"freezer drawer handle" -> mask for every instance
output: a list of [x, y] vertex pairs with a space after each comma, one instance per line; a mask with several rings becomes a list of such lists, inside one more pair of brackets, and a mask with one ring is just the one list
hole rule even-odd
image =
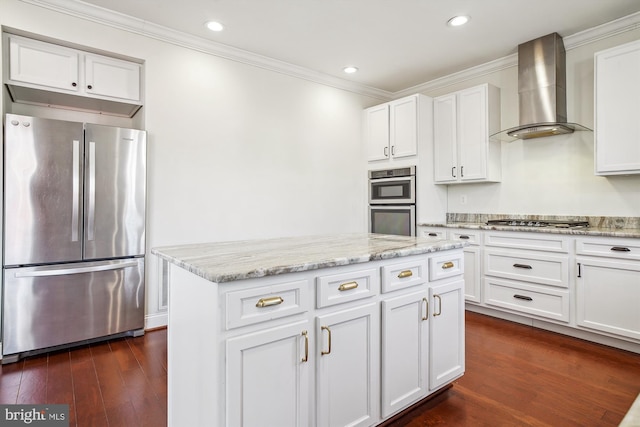
[[90, 273], [102, 271], [116, 270], [130, 267], [134, 267], [138, 265], [138, 261], [136, 261], [98, 266], [84, 267], [50, 270], [15, 272], [15, 278], [38, 277], [43, 277], [58, 276], [72, 274]]

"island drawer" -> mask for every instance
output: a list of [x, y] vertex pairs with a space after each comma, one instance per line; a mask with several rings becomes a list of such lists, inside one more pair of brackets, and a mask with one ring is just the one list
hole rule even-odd
[[516, 251], [505, 252], [507, 251], [486, 250], [484, 258], [484, 271], [486, 275], [492, 275], [516, 280], [520, 280], [564, 288], [568, 288], [569, 284], [569, 266], [567, 257], [549, 255], [537, 253], [527, 253]]
[[319, 308], [331, 306], [338, 304], [370, 297], [378, 294], [380, 286], [377, 268], [320, 276], [316, 277], [317, 307]]
[[555, 288], [530, 285], [494, 278], [486, 277], [484, 282], [485, 302], [487, 305], [494, 306], [519, 312], [565, 322], [569, 322], [569, 291], [560, 290]]
[[425, 284], [428, 280], [427, 273], [428, 269], [426, 259], [422, 258], [409, 261], [387, 265], [381, 267], [382, 277], [382, 292], [385, 293], [420, 285]]
[[308, 292], [310, 285], [308, 279], [283, 283], [280, 283], [236, 291], [227, 292], [224, 297], [227, 330], [293, 315], [308, 311], [310, 307]]
[[447, 254], [431, 257], [429, 260], [429, 277], [431, 281], [433, 281], [463, 274], [464, 272], [464, 268], [463, 253], [457, 253], [453, 255], [447, 253]]

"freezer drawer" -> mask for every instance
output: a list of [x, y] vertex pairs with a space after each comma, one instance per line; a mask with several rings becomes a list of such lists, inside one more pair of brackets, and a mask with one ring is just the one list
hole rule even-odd
[[61, 265], [4, 269], [3, 356], [76, 342], [144, 328], [144, 258], [131, 258], [122, 260], [62, 264]]

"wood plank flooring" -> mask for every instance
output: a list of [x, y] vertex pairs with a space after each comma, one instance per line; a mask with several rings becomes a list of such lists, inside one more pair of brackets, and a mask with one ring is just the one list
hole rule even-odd
[[[403, 415], [389, 424], [394, 427], [451, 426], [495, 427], [506, 426], [617, 426], [640, 391], [640, 355], [473, 313], [467, 311], [466, 374], [447, 391]], [[166, 356], [166, 329], [147, 332], [143, 337], [119, 339], [46, 355], [34, 356], [18, 362], [0, 367], [0, 403], [70, 403], [70, 426], [86, 427], [115, 426], [166, 426]]]

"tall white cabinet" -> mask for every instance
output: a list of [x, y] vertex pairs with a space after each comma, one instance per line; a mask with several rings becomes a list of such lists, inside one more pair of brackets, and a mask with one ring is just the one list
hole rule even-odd
[[602, 175], [640, 174], [640, 122], [638, 118], [640, 114], [640, 41], [636, 41], [599, 52], [595, 53], [595, 97], [594, 101], [595, 111], [595, 175]]
[[500, 93], [497, 87], [488, 84], [484, 84], [435, 98], [434, 99], [434, 158], [435, 182], [445, 184], [476, 182], [496, 182], [501, 180], [501, 142], [491, 140], [488, 136], [500, 130]]

